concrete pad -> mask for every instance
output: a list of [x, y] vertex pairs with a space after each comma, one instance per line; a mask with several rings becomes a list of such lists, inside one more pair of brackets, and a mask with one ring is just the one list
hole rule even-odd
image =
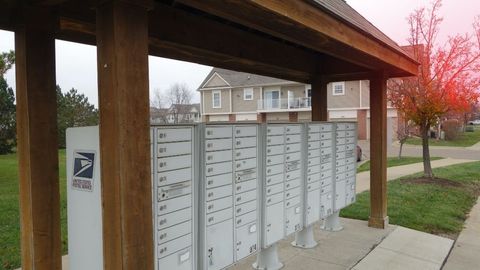
[[453, 240], [426, 233], [421, 232], [402, 227], [399, 227], [389, 235], [379, 246], [379, 247], [412, 257], [414, 257], [425, 261], [429, 261], [441, 265], [447, 256], [453, 244]]
[[429, 261], [426, 261], [416, 258], [383, 248], [377, 247], [366, 257], [358, 264], [353, 267], [354, 270], [386, 270], [384, 269], [393, 270], [406, 270], [404, 269], [413, 270], [436, 270], [441, 268], [441, 264], [437, 264]]

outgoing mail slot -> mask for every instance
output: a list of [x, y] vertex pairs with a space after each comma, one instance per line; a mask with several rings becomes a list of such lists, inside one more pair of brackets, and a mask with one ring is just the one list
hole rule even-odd
[[298, 187], [301, 183], [301, 179], [299, 178], [289, 181], [288, 180], [285, 184], [285, 189], [287, 190]]
[[309, 167], [307, 170], [307, 174], [312, 174], [321, 172], [320, 171], [320, 166], [311, 166], [313, 167]]
[[301, 126], [299, 125], [287, 125], [285, 129], [285, 133], [288, 134], [299, 134], [301, 131]]
[[235, 141], [235, 147], [236, 149], [240, 148], [255, 147], [257, 143], [257, 137], [243, 137], [241, 138], [236, 138]]
[[235, 197], [235, 204], [237, 205], [254, 200], [257, 198], [257, 190], [252, 190], [240, 194], [236, 194]]
[[192, 226], [191, 221], [188, 221], [183, 223], [158, 231], [158, 240], [159, 244], [161, 244], [172, 240], [184, 235], [189, 234], [192, 232]]
[[308, 130], [309, 134], [313, 133], [317, 133], [320, 132], [321, 128], [321, 126], [317, 124], [309, 124], [308, 126]]
[[324, 194], [331, 193], [332, 191], [332, 185], [329, 185], [321, 187], [320, 192], [320, 194]]
[[232, 172], [232, 162], [224, 162], [222, 163], [210, 164], [206, 165], [206, 175], [208, 176], [222, 174], [228, 173]]
[[252, 158], [257, 156], [257, 148], [255, 147], [251, 147], [253, 148], [249, 148], [235, 149], [235, 159], [239, 160], [240, 159]]
[[279, 193], [271, 195], [266, 197], [266, 205], [269, 206], [283, 201], [284, 197], [284, 193], [282, 192], [283, 193]]
[[157, 151], [158, 157], [164, 157], [178, 155], [191, 154], [192, 150], [192, 144], [189, 140], [185, 142], [179, 142], [165, 143], [157, 144]]
[[207, 152], [205, 158], [207, 164], [222, 162], [224, 162], [232, 160], [232, 150], [225, 150], [223, 151]]
[[172, 199], [161, 201], [158, 203], [157, 210], [157, 214], [159, 215], [163, 215], [165, 214], [192, 206], [192, 199], [191, 195], [185, 195], [187, 196], [183, 196]]
[[167, 142], [184, 141], [191, 141], [192, 139], [192, 129], [190, 128], [157, 128], [157, 134], [158, 142], [161, 143]]
[[192, 165], [192, 159], [191, 155], [184, 155], [182, 156], [177, 156], [161, 158], [158, 159], [158, 171], [160, 172], [178, 169], [191, 167]]
[[277, 174], [275, 175], [267, 176], [266, 179], [266, 186], [268, 186], [283, 182], [283, 174]]
[[229, 208], [209, 214], [206, 217], [206, 222], [207, 226], [209, 226], [232, 218], [233, 216], [233, 211], [232, 207], [229, 207]]
[[169, 171], [158, 173], [158, 179], [157, 177], [158, 186], [161, 186], [175, 184], [180, 182], [189, 181], [192, 179], [192, 169], [190, 168], [184, 168], [186, 169], [182, 169], [173, 171]]
[[205, 132], [205, 138], [208, 139], [224, 138], [228, 138], [232, 137], [232, 127], [230, 126], [220, 126], [216, 127], [206, 127]]
[[285, 146], [282, 144], [283, 145], [267, 146], [267, 151], [266, 149], [267, 155], [274, 155], [283, 154], [285, 150]]
[[320, 178], [320, 173], [315, 173], [317, 174], [312, 174], [307, 176], [307, 183], [310, 183], [320, 181], [321, 177]]
[[257, 136], [257, 130], [256, 126], [235, 126], [234, 130], [235, 136], [236, 137]]
[[294, 153], [290, 153], [285, 155], [285, 160], [286, 162], [295, 161], [299, 161], [301, 158], [301, 154], [300, 152], [296, 152]]
[[285, 192], [285, 198], [287, 199], [295, 197], [300, 195], [301, 189], [302, 188], [298, 187], [293, 189], [292, 189]]
[[311, 191], [316, 190], [320, 188], [320, 182], [315, 182], [307, 184], [307, 191]]
[[159, 201], [168, 199], [192, 193], [191, 192], [191, 182], [189, 181], [172, 185], [168, 186], [159, 187], [158, 190], [158, 199]]
[[164, 215], [158, 217], [158, 229], [162, 229], [181, 223], [191, 220], [192, 214], [192, 210], [191, 208], [188, 208], [181, 210]]
[[[286, 136], [285, 140], [287, 144], [292, 143], [299, 143], [301, 140], [301, 135], [299, 134], [294, 134], [290, 135], [286, 135]], [[313, 134], [310, 136], [314, 136]]]
[[283, 183], [280, 183], [278, 184], [266, 187], [266, 194], [267, 196], [281, 192], [284, 190], [284, 186]]
[[301, 150], [301, 144], [299, 143], [293, 143], [291, 144], [287, 144], [285, 148], [285, 152], [287, 153], [298, 152]]
[[268, 175], [272, 175], [282, 173], [284, 169], [284, 165], [283, 164], [279, 164], [277, 165], [267, 166], [266, 169], [266, 174]]
[[270, 156], [266, 157], [266, 164], [268, 165], [272, 165], [279, 164], [284, 162], [284, 155], [276, 155], [274, 156]]
[[276, 125], [269, 125], [267, 128], [267, 134], [270, 135], [283, 135], [284, 133], [284, 127], [280, 125], [274, 126]]
[[206, 214], [214, 212], [227, 208], [232, 207], [233, 203], [233, 199], [232, 195], [227, 197], [211, 201], [206, 203]]
[[309, 158], [308, 161], [308, 166], [320, 166], [320, 157], [316, 157], [312, 158]]
[[321, 145], [320, 141], [311, 141], [313, 142], [308, 142], [308, 150], [311, 150], [320, 148], [320, 143]]
[[285, 176], [286, 181], [292, 180], [300, 177], [301, 171], [302, 170], [297, 170], [293, 171], [290, 171], [286, 173], [286, 178]]
[[216, 139], [206, 140], [205, 143], [207, 152], [208, 151], [212, 151], [227, 150], [232, 148], [232, 140], [231, 138], [227, 138], [225, 139]]
[[235, 171], [237, 171], [249, 169], [256, 168], [257, 166], [257, 159], [255, 158], [250, 158], [252, 159], [247, 159], [235, 161]]
[[336, 143], [337, 145], [344, 144], [345, 144], [346, 140], [345, 138], [336, 138]]
[[209, 201], [210, 201], [225, 197], [233, 195], [232, 194], [232, 185], [228, 185], [220, 187], [219, 187], [206, 190], [206, 200]]
[[332, 133], [328, 132], [330, 133], [321, 133], [320, 137], [322, 141], [323, 140], [331, 140], [332, 136]]
[[252, 179], [255, 179], [257, 176], [256, 171], [256, 167], [255, 169], [251, 169], [240, 171], [235, 173], [235, 179], [237, 183], [238, 183]]
[[257, 180], [255, 179], [247, 181], [244, 182], [238, 183], [237, 183], [235, 187], [235, 193], [237, 194], [254, 189], [256, 189], [257, 185]]
[[267, 145], [277, 145], [284, 144], [284, 136], [282, 135], [277, 135], [275, 136], [267, 136]]
[[299, 197], [294, 197], [288, 200], [286, 200], [285, 204], [285, 208], [289, 208], [293, 206], [295, 206], [299, 204], [300, 204], [300, 202], [301, 198]]
[[332, 124], [321, 124], [321, 131], [324, 132], [332, 131]]
[[289, 171], [297, 170], [301, 169], [301, 166], [300, 161], [296, 160], [298, 161], [294, 161], [288, 162], [286, 164], [286, 170]]
[[309, 133], [308, 136], [308, 140], [309, 142], [314, 141], [319, 141], [321, 136], [320, 137], [320, 133]]
[[257, 213], [256, 211], [252, 211], [252, 212], [247, 213], [241, 216], [238, 216], [235, 221], [236, 227], [240, 227], [241, 226], [252, 222], [256, 220], [257, 218]]
[[240, 205], [236, 205], [235, 210], [235, 215], [237, 216], [242, 215], [246, 213], [250, 212], [257, 209], [257, 202], [256, 200], [252, 200], [252, 201], [247, 202]]
[[192, 242], [192, 237], [191, 233], [186, 235], [178, 238], [163, 244], [158, 245], [158, 258], [162, 258], [175, 252], [188, 247], [191, 246]]
[[212, 188], [221, 186], [229, 184], [232, 184], [232, 177], [230, 173], [225, 174], [212, 176], [207, 176], [206, 179], [206, 187], [208, 188]]

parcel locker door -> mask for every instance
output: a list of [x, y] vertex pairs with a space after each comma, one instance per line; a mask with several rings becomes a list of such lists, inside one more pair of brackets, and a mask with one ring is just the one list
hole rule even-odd
[[284, 211], [283, 202], [282, 202], [272, 205], [266, 207], [265, 216], [265, 235], [264, 233], [265, 240], [264, 242], [266, 246], [268, 246], [282, 239], [284, 235]]
[[294, 206], [286, 209], [285, 213], [286, 217], [285, 225], [286, 229], [286, 234], [287, 236], [293, 233], [302, 229], [302, 209], [301, 204], [298, 204]]
[[224, 268], [228, 266], [233, 263], [233, 249], [234, 245], [233, 240], [233, 221], [234, 220], [230, 219], [223, 222], [210, 226], [206, 227], [206, 244], [205, 257], [206, 265], [207, 269], [215, 270]]
[[236, 229], [236, 259], [237, 261], [244, 258], [257, 251], [258, 247], [257, 228], [257, 223], [255, 222], [243, 226]]
[[307, 193], [307, 199], [306, 220], [306, 226], [307, 226], [319, 220], [320, 218], [320, 191], [318, 190], [314, 190]]
[[188, 247], [188, 248], [178, 251], [168, 256], [163, 258], [158, 261], [158, 269], [164, 269], [187, 270], [192, 270], [193, 268], [193, 252], [191, 247]]
[[346, 182], [344, 181], [340, 181], [335, 184], [335, 203], [334, 208], [335, 206], [335, 211], [339, 210], [345, 207], [346, 205]]
[[325, 218], [329, 216], [333, 213], [333, 197], [331, 192], [329, 193], [321, 194], [320, 199], [320, 218]]

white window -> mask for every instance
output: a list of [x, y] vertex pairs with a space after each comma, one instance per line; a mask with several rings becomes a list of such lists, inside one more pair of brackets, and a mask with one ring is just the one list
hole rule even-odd
[[244, 88], [244, 100], [253, 100], [253, 88]]
[[221, 108], [221, 91], [213, 91], [212, 94], [212, 102], [213, 108]]
[[332, 95], [345, 95], [345, 83], [343, 82], [336, 82], [332, 83]]

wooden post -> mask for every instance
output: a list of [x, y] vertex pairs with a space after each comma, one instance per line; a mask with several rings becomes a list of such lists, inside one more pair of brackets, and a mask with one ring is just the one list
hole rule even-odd
[[312, 121], [328, 121], [328, 112], [327, 87], [328, 81], [321, 76], [316, 76], [313, 80], [311, 84], [311, 109], [312, 115], [311, 117]]
[[55, 41], [53, 31], [54, 16], [48, 9], [24, 9], [21, 13], [20, 19], [15, 31], [16, 75], [17, 133], [17, 148], [19, 167], [20, 215], [22, 257], [22, 270], [54, 270], [61, 269], [61, 249], [60, 214], [57, 126], [55, 62]]
[[378, 72], [372, 76], [370, 84], [370, 115], [371, 119], [370, 124], [370, 154], [371, 158], [370, 181], [370, 197], [371, 211], [368, 223], [370, 227], [380, 228], [384, 228], [388, 225], [387, 206], [387, 180], [386, 176], [387, 170], [387, 130], [386, 126], [387, 120], [387, 98], [386, 75], [382, 72]]
[[97, 42], [100, 124], [100, 143], [103, 215], [103, 240], [104, 270], [150, 270], [154, 269], [153, 248], [152, 201], [150, 157], [148, 58], [148, 10], [153, 4], [149, 1], [112, 0], [101, 3], [97, 8]]

